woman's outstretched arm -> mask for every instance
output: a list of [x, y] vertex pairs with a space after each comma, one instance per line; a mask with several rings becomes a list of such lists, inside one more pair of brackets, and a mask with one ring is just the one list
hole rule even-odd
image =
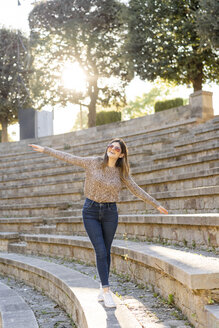
[[123, 182], [126, 186], [133, 194], [141, 199], [146, 202], [150, 204], [158, 210], [159, 210], [161, 214], [168, 214], [168, 211], [163, 207], [161, 205], [156, 199], [151, 196], [140, 187], [139, 187], [130, 175], [126, 176], [128, 177], [122, 177], [122, 180]]
[[38, 145], [32, 144], [27, 145], [33, 148], [33, 150], [40, 152], [45, 153], [57, 158], [72, 164], [80, 166], [84, 168], [85, 168], [89, 165], [91, 160], [92, 160], [92, 157], [82, 157], [73, 155], [65, 152], [59, 151], [49, 147], [43, 147]]

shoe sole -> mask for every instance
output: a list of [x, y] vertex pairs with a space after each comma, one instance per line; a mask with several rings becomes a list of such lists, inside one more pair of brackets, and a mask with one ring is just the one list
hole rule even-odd
[[104, 307], [111, 308], [116, 308], [116, 305], [109, 306], [104, 304], [106, 306]]

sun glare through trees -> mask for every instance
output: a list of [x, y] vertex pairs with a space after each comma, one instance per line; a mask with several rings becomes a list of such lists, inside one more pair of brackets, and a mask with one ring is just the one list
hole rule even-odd
[[77, 62], [73, 63], [67, 62], [66, 64], [65, 62], [64, 68], [62, 72], [62, 82], [64, 87], [68, 89], [72, 89], [76, 91], [81, 92], [85, 90], [86, 88], [86, 74]]

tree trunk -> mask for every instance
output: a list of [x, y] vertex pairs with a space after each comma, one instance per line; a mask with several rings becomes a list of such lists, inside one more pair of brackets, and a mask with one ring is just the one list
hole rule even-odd
[[1, 140], [2, 138], [1, 142], [3, 143], [4, 142], [8, 142], [8, 135], [7, 131], [8, 123], [7, 121], [3, 121], [1, 122], [2, 128], [2, 133]]
[[197, 65], [197, 74], [193, 80], [192, 80], [194, 92], [197, 91], [202, 90], [203, 73], [203, 65], [202, 63], [199, 65]]
[[97, 85], [97, 80], [93, 82], [89, 89], [90, 103], [88, 107], [89, 108], [88, 119], [88, 127], [91, 127], [96, 126], [96, 104], [98, 96], [98, 90], [99, 92]]

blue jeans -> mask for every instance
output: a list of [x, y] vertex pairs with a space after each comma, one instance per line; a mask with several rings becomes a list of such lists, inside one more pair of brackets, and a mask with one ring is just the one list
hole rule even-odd
[[83, 221], [85, 229], [94, 248], [96, 256], [96, 264], [102, 287], [109, 287], [109, 275], [111, 258], [110, 255], [111, 246], [117, 228], [118, 222], [118, 214], [116, 202], [106, 203], [99, 203], [87, 198], [86, 197], [82, 212], [83, 216]]

